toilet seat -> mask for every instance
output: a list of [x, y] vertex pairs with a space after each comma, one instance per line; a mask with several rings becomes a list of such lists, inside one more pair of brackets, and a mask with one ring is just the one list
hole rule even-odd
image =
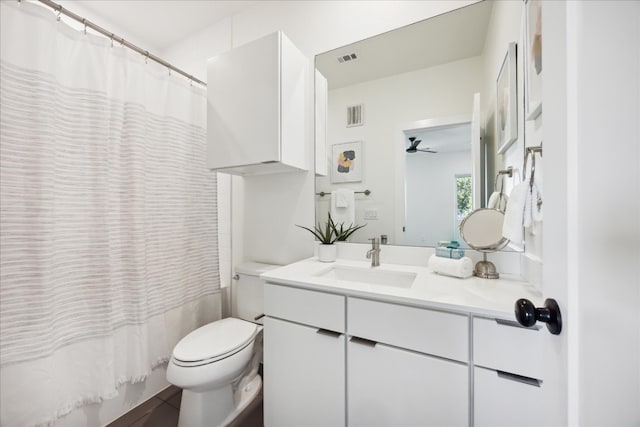
[[196, 367], [212, 363], [233, 355], [250, 345], [262, 328], [256, 324], [236, 318], [226, 318], [205, 325], [191, 332], [178, 343], [173, 350], [172, 361], [175, 365], [186, 367]]

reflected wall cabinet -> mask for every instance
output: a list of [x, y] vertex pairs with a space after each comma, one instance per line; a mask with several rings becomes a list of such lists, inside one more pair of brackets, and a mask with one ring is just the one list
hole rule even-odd
[[277, 32], [230, 50], [207, 61], [207, 165], [209, 169], [238, 175], [247, 175], [305, 170], [305, 88], [308, 70], [308, 60], [282, 32]]

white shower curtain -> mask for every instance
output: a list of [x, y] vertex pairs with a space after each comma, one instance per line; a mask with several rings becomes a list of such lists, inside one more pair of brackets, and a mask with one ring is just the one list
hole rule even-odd
[[50, 424], [76, 407], [114, 397], [120, 384], [143, 380], [154, 368], [166, 362], [180, 337], [219, 314], [219, 287], [215, 175], [207, 171], [205, 164], [205, 92], [155, 63], [107, 39], [70, 28], [50, 10], [34, 4], [1, 1], [0, 90], [0, 424], [5, 427]]

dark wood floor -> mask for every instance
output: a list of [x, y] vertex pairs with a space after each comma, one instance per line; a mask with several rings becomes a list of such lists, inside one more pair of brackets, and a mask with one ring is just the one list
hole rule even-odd
[[[178, 421], [182, 390], [174, 386], [170, 386], [155, 396], [111, 423], [106, 427], [177, 427]], [[236, 420], [227, 427], [263, 427], [263, 405], [262, 392], [256, 398]]]

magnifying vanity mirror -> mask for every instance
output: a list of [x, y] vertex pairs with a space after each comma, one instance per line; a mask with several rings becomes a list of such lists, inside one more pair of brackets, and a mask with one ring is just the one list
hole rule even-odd
[[[497, 30], [492, 13], [495, 6], [492, 1], [483, 1], [331, 51], [316, 56], [316, 220], [322, 224], [331, 210], [331, 192], [342, 189], [353, 190], [354, 223], [368, 225], [352, 235], [349, 242], [367, 243], [369, 238], [385, 236], [389, 245], [434, 246], [440, 241], [461, 240], [460, 224], [471, 211], [485, 206], [493, 186], [495, 171], [504, 168], [504, 158], [498, 155], [491, 131], [482, 132], [482, 127], [494, 127], [496, 82], [494, 62], [501, 62], [506, 44], [490, 40]], [[345, 167], [344, 153], [348, 147], [349, 159]]]
[[504, 220], [504, 215], [502, 211], [494, 209], [481, 208], [474, 211], [464, 218], [460, 226], [461, 235], [463, 239], [470, 247], [483, 253], [483, 260], [476, 263], [474, 271], [474, 275], [478, 277], [490, 279], [495, 279], [499, 278], [495, 265], [487, 260], [486, 253], [496, 251], [502, 249], [509, 241], [502, 236], [502, 228]]

